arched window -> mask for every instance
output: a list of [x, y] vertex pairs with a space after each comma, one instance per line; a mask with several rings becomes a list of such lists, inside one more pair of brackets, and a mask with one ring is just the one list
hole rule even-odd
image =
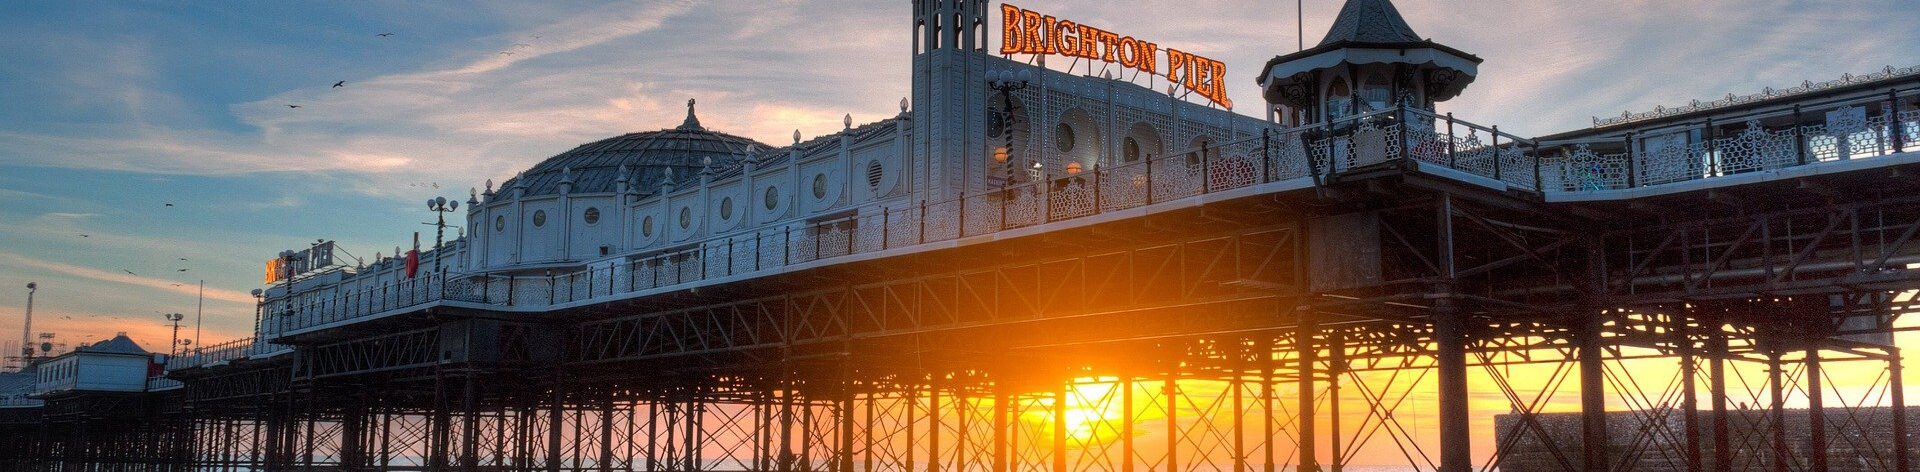
[[1392, 84], [1386, 73], [1382, 71], [1376, 71], [1367, 75], [1359, 91], [1360, 98], [1367, 109], [1364, 111], [1371, 111], [1384, 110], [1392, 105]]
[[1330, 120], [1336, 120], [1352, 114], [1352, 92], [1345, 78], [1337, 78], [1328, 88], [1326, 99], [1327, 115]]

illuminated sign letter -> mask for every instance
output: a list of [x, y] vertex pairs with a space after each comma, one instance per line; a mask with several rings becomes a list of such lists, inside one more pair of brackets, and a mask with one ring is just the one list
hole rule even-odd
[[1051, 41], [1057, 44], [1055, 48], [1059, 54], [1071, 57], [1076, 56], [1079, 50], [1078, 36], [1079, 26], [1071, 21], [1062, 21], [1057, 24], [1056, 28], [1050, 36]]
[[1010, 4], [1002, 4], [1003, 27], [1001, 55], [1023, 53], [1019, 23], [1021, 8]]

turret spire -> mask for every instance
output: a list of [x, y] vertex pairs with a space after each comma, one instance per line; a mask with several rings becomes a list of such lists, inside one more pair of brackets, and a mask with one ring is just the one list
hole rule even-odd
[[676, 129], [683, 130], [702, 130], [704, 129], [699, 122], [696, 116], [695, 109], [696, 99], [689, 99], [687, 103], [687, 115], [685, 121]]

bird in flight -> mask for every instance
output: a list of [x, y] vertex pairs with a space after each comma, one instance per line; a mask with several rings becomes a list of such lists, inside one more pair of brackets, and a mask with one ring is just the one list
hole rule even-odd
[[90, 235], [88, 234], [79, 234], [80, 237], [86, 238], [90, 238]]
[[183, 269], [178, 269], [178, 272], [185, 272], [189, 270], [190, 269], [181, 268]]
[[388, 32], [386, 33], [380, 33], [375, 36], [384, 37], [389, 37], [394, 35], [394, 33]]
[[174, 204], [170, 202], [167, 202], [163, 204], [166, 207], [174, 207]]
[[124, 272], [130, 275], [137, 275], [129, 270], [123, 269], [123, 273]]
[[188, 259], [186, 258], [178, 258], [179, 261], [188, 261]]
[[343, 80], [339, 81], [332, 85], [332, 88], [342, 88], [346, 82]]
[[286, 107], [294, 109], [300, 108], [303, 106], [299, 105], [289, 104]]

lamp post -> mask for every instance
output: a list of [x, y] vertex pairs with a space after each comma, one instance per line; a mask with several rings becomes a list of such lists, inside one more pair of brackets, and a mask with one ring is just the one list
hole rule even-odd
[[1006, 179], [1010, 181], [1018, 167], [1009, 156], [1013, 141], [1012, 132], [1015, 115], [1011, 98], [1011, 94], [1028, 87], [1033, 80], [1032, 69], [1021, 69], [1017, 72], [1011, 69], [1001, 69], [987, 72], [987, 87], [1000, 93], [1003, 101], [1003, 114], [1001, 135], [1004, 139], [1002, 147], [994, 152], [994, 159], [1005, 166]]
[[449, 200], [443, 197], [438, 197], [427, 200], [427, 205], [430, 211], [436, 212], [436, 232], [434, 248], [435, 252], [433, 274], [439, 274], [442, 268], [441, 260], [444, 256], [441, 252], [446, 224], [444, 215], [457, 210], [460, 203], [456, 200]]
[[31, 342], [31, 327], [33, 300], [35, 292], [37, 291], [37, 283], [33, 282], [25, 284], [28, 292], [21, 346], [22, 358], [22, 368], [30, 361], [33, 356], [33, 348]]
[[169, 358], [177, 356], [181, 341], [179, 337], [180, 322], [184, 319], [184, 315], [179, 313], [169, 313], [163, 315], [172, 325], [172, 339], [170, 342], [170, 347]]

